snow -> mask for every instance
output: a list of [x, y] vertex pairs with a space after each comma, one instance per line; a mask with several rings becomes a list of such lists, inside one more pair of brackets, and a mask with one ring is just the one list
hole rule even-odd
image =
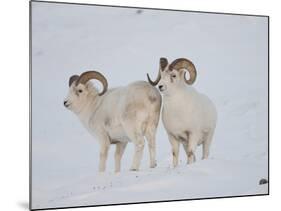
[[[239, 16], [184, 12], [144, 10], [140, 13], [135, 9], [55, 4], [32, 2], [32, 27], [32, 209], [60, 207], [154, 201], [262, 194], [268, 193], [268, 185], [259, 185], [259, 179], [268, 177], [268, 100], [267, 85], [268, 78], [267, 65], [267, 19], [263, 17]], [[217, 127], [211, 148], [209, 160], [201, 160], [201, 146], [196, 151], [197, 162], [187, 166], [184, 151], [180, 151], [180, 165], [174, 169], [171, 162], [171, 148], [161, 121], [157, 133], [157, 156], [158, 166], [154, 169], [149, 169], [149, 154], [146, 146], [140, 172], [130, 172], [129, 168], [132, 160], [133, 146], [129, 143], [122, 160], [122, 170], [119, 174], [114, 174], [114, 146], [110, 150], [106, 173], [98, 173], [98, 157], [99, 147], [97, 142], [86, 130], [75, 115], [63, 107], [63, 102], [68, 90], [68, 80], [71, 75], [92, 69], [100, 71], [107, 77], [110, 87], [122, 86], [137, 80], [146, 80], [146, 72], [156, 78], [159, 58], [165, 56], [171, 61], [182, 56], [191, 59], [197, 67], [198, 75], [195, 88], [210, 97], [216, 105], [219, 117]]]

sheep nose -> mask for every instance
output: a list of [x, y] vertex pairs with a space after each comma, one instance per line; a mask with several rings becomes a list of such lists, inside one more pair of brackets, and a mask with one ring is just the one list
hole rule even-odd
[[158, 88], [161, 90], [163, 87], [163, 85], [159, 85]]
[[64, 101], [64, 106], [66, 106], [67, 102], [68, 101]]

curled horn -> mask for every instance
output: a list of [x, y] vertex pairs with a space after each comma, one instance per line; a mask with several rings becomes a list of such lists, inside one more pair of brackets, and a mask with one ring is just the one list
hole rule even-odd
[[166, 67], [168, 64], [168, 60], [166, 58], [162, 57], [161, 59], [160, 57], [160, 67], [158, 73], [157, 79], [154, 81], [151, 80], [148, 73], [147, 74], [147, 78], [150, 84], [154, 86], [156, 86], [159, 82], [161, 78], [161, 75], [160, 70], [163, 71]]
[[169, 68], [172, 72], [173, 69], [180, 71], [178, 70], [185, 69], [189, 71], [189, 72], [190, 77], [188, 81], [186, 78], [186, 73], [185, 71], [184, 78], [184, 79], [187, 84], [192, 85], [195, 81], [197, 76], [197, 72], [195, 67], [193, 63], [189, 60], [184, 58], [180, 58], [175, 60], [170, 64]]
[[106, 78], [100, 73], [96, 71], [89, 71], [82, 73], [76, 82], [76, 86], [77, 85], [81, 83], [82, 84], [86, 84], [89, 80], [94, 79], [96, 79], [100, 81], [103, 85], [103, 90], [100, 94], [99, 92], [99, 96], [103, 95], [107, 90], [108, 86], [108, 84]]
[[69, 88], [71, 86], [73, 82], [77, 80], [79, 77], [78, 75], [74, 75], [70, 77], [69, 80]]

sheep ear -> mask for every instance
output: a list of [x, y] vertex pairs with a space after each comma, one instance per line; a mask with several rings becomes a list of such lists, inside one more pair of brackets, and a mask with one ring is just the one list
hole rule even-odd
[[161, 71], [165, 71], [164, 70], [167, 66], [168, 65], [168, 61], [167, 58], [163, 57], [162, 58], [161, 56], [160, 60], [159, 64], [160, 62], [160, 67]]
[[90, 81], [89, 81], [84, 84], [84, 85], [86, 89], [88, 89], [93, 86], [92, 82]]
[[182, 77], [184, 77], [186, 74], [186, 70], [182, 69], [179, 71], [179, 76]]

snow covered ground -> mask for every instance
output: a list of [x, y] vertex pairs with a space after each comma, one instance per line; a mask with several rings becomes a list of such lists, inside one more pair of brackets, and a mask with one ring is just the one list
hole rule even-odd
[[[62, 207], [182, 199], [260, 194], [268, 193], [268, 185], [259, 185], [259, 179], [268, 177], [268, 131], [267, 82], [268, 78], [267, 65], [267, 19], [263, 17], [240, 16], [166, 11], [144, 10], [104, 7], [41, 3], [32, 3], [32, 128], [32, 208]], [[209, 160], [199, 160], [193, 165], [186, 165], [185, 153], [181, 150], [179, 167], [174, 169], [171, 165], [171, 148], [161, 121], [157, 134], [157, 168], [150, 170], [148, 151], [146, 147], [140, 172], [132, 172], [128, 170], [132, 161], [133, 146], [129, 143], [122, 161], [122, 171], [118, 174], [114, 173], [113, 151], [115, 147], [111, 148], [106, 172], [102, 174], [97, 172], [99, 146], [83, 127], [74, 114], [63, 107], [63, 101], [68, 89], [68, 80], [71, 75], [92, 69], [101, 71], [107, 78], [110, 87], [121, 86], [137, 80], [146, 80], [147, 71], [152, 77], [157, 75], [159, 58], [165, 56], [171, 61], [180, 57], [190, 58], [198, 69], [198, 78], [194, 86], [213, 100], [217, 107], [219, 117]], [[197, 151], [197, 158], [201, 158], [201, 146]]]

